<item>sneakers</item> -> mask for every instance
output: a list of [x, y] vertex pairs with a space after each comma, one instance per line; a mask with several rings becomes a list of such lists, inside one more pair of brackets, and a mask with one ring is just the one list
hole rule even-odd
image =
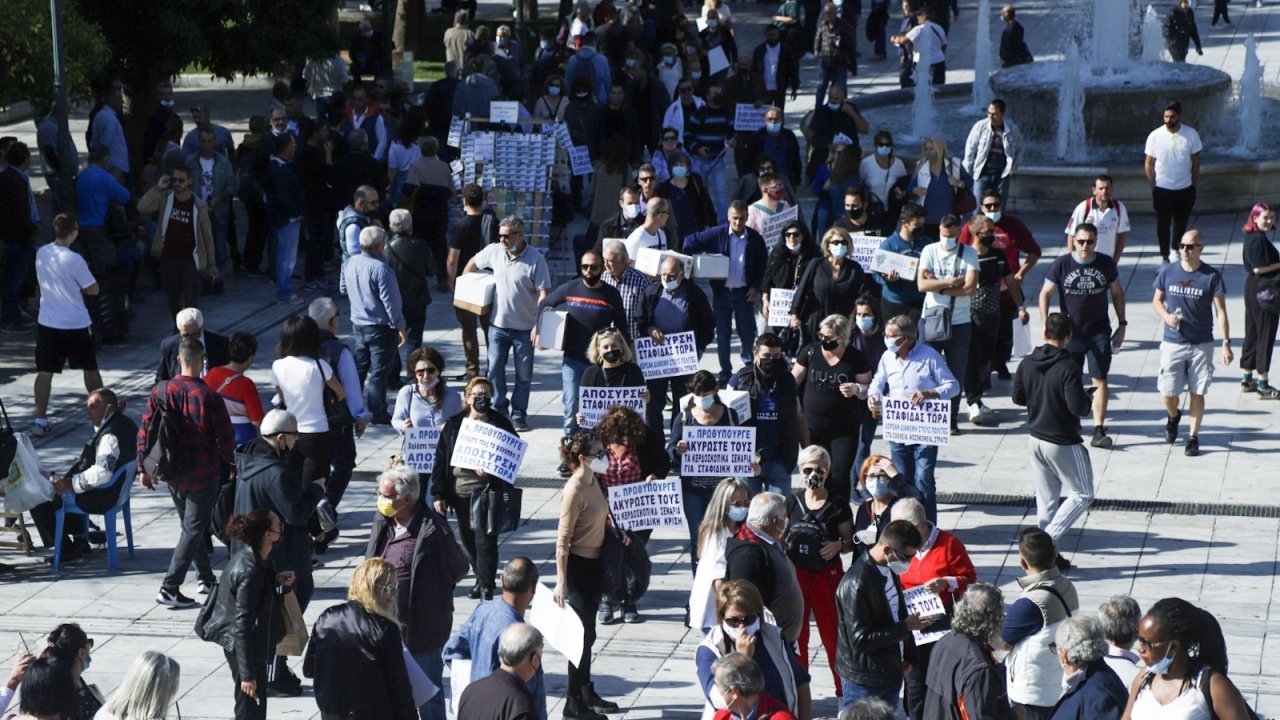
[[522, 416], [513, 419], [512, 421], [514, 429], [518, 432], [527, 432], [529, 429], [526, 418]]
[[12, 334], [21, 334], [31, 332], [34, 326], [18, 321], [14, 321], [0, 325], [0, 332]]
[[1246, 393], [1254, 392], [1258, 390], [1257, 381], [1251, 377], [1249, 377], [1244, 379], [1240, 382], [1241, 392]]
[[199, 580], [197, 584], [197, 594], [202, 595], [209, 595], [216, 587], [216, 581]]
[[276, 677], [267, 684], [267, 689], [270, 694], [281, 696], [294, 697], [301, 695], [302, 691], [302, 681], [282, 663], [276, 667]]
[[[967, 405], [968, 418], [971, 423], [977, 425], [982, 425], [985, 419], [990, 413], [989, 409], [984, 408], [980, 402]], [[983, 412], [984, 409], [989, 411]]]
[[611, 605], [608, 601], [601, 601], [598, 607], [597, 616], [597, 623], [601, 625], [608, 625], [616, 623], [618, 619], [616, 616], [616, 608]]
[[624, 623], [629, 624], [635, 624], [643, 622], [643, 619], [634, 606], [624, 606], [622, 617]]
[[296, 294], [292, 294], [287, 298], [282, 300], [278, 300], [278, 304], [303, 304], [307, 302], [304, 298], [301, 297]]
[[1166, 422], [1164, 430], [1164, 438], [1166, 443], [1173, 444], [1176, 440], [1178, 427], [1182, 414], [1180, 410], [1177, 415], [1169, 417]]
[[604, 700], [597, 694], [594, 688], [594, 683], [588, 683], [582, 692], [582, 699], [588, 706], [592, 710], [601, 713], [616, 713], [620, 711], [620, 707], [615, 703]]
[[1190, 436], [1187, 440], [1184, 451], [1184, 454], [1189, 457], [1195, 457], [1200, 454], [1199, 447], [1199, 441], [1197, 436]]
[[1261, 387], [1256, 390], [1260, 399], [1267, 400], [1275, 400], [1280, 399], [1280, 389], [1268, 385], [1267, 387]]
[[1099, 425], [1094, 427], [1093, 435], [1090, 443], [1092, 447], [1104, 449], [1110, 449], [1113, 445], [1113, 441], [1111, 437], [1107, 435], [1105, 426]]
[[36, 436], [45, 436], [52, 433], [52, 428], [51, 424], [47, 418], [35, 418], [32, 434]]
[[198, 605], [196, 601], [182, 594], [180, 590], [168, 591], [162, 588], [159, 592], [156, 598], [156, 604], [165, 605], [177, 609], [182, 609], [194, 607]]

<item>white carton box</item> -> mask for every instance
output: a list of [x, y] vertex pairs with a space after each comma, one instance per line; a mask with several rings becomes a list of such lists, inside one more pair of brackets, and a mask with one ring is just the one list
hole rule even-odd
[[695, 254], [693, 258], [693, 272], [692, 277], [699, 279], [727, 279], [729, 274], [729, 259], [727, 255], [713, 254]]
[[456, 278], [453, 305], [458, 308], [479, 315], [488, 314], [491, 310], [495, 294], [496, 281], [492, 273], [484, 272], [475, 272], [462, 275]]
[[693, 277], [693, 257], [669, 250], [662, 250], [655, 248], [644, 248], [638, 251], [635, 261], [636, 269], [648, 276], [653, 277], [659, 275], [661, 263], [668, 257], [674, 257], [684, 264], [685, 277]]
[[539, 348], [563, 350], [565, 325], [567, 321], [567, 311], [544, 308], [539, 316], [538, 323]]
[[[736, 390], [726, 387], [718, 390], [717, 393], [722, 403], [732, 409], [739, 423], [747, 423], [752, 417], [750, 398], [746, 391]], [[680, 406], [681, 410], [688, 407], [690, 403], [694, 401], [694, 397], [691, 393], [681, 397]]]

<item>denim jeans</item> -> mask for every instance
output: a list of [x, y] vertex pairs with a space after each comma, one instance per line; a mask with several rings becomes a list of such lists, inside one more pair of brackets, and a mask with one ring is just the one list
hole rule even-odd
[[386, 394], [392, 357], [397, 351], [398, 334], [396, 330], [387, 326], [353, 325], [353, 333], [355, 349], [354, 356], [358, 375], [364, 388], [365, 406], [373, 422], [386, 422], [390, 415], [387, 405]]
[[13, 242], [5, 241], [4, 246], [5, 250], [3, 274], [3, 290], [0, 299], [0, 324], [6, 324], [17, 321], [20, 317], [20, 310], [24, 286], [31, 261], [33, 249], [29, 242]]
[[891, 705], [897, 715], [901, 718], [900, 686], [896, 685], [891, 687], [874, 687], [856, 684], [847, 680], [841, 679], [842, 695], [839, 702], [839, 708], [842, 712], [860, 700], [866, 697], [878, 697]]
[[720, 282], [712, 286], [713, 296], [713, 307], [716, 323], [717, 354], [722, 373], [732, 373], [731, 351], [732, 341], [731, 335], [733, 323], [736, 319], [738, 335], [741, 342], [740, 355], [744, 366], [752, 364], [751, 354], [756, 335], [756, 328], [752, 304], [747, 301], [747, 288], [728, 289]]
[[277, 230], [274, 243], [275, 253], [273, 268], [276, 284], [276, 290], [277, 300], [283, 301], [289, 299], [293, 294], [291, 280], [296, 263], [299, 238], [300, 222], [293, 220]]
[[818, 62], [819, 79], [815, 96], [816, 107], [821, 107], [827, 100], [827, 93], [830, 86], [837, 86], [844, 90], [847, 82], [848, 68], [842, 63], [830, 63], [824, 59]]
[[714, 491], [713, 487], [702, 488], [694, 485], [685, 479], [682, 483], [683, 508], [690, 539], [690, 547], [691, 569], [695, 574], [698, 561], [698, 547], [697, 538], [698, 530], [706, 513]]
[[508, 408], [506, 370], [507, 355], [514, 350], [514, 359], [516, 380], [510, 399], [510, 417], [513, 421], [525, 418], [527, 412], [533, 372], [533, 347], [528, 330], [511, 330], [491, 325], [488, 334], [488, 378], [494, 387], [494, 408], [506, 415]]
[[[962, 382], [966, 375], [967, 371], [972, 324], [968, 323], [952, 325], [950, 338], [946, 341], [926, 343], [932, 348], [944, 356], [947, 366], [958, 382]], [[952, 425], [956, 423], [957, 413], [962, 396], [958, 394], [950, 400]]]
[[1000, 178], [994, 178], [987, 176], [982, 176], [975, 178], [973, 188], [975, 197], [981, 204], [983, 195], [990, 186], [994, 186], [1000, 197], [1002, 206], [1007, 205], [1007, 200], [1010, 186], [1011, 176], [1007, 176]]
[[576, 417], [578, 411], [579, 393], [582, 377], [587, 369], [593, 364], [583, 358], [572, 357], [567, 355], [563, 357], [561, 374], [562, 380], [563, 428], [566, 435], [570, 435], [577, 432], [579, 428]]
[[162, 582], [161, 589], [171, 592], [177, 592], [184, 582], [190, 565], [194, 562], [200, 580], [211, 581], [215, 578], [211, 567], [209, 555], [205, 543], [205, 533], [209, 526], [213, 509], [219, 490], [215, 483], [206, 488], [197, 490], [176, 490], [173, 485], [167, 486], [180, 521], [180, 534], [175, 545], [168, 570]]
[[911, 445], [890, 442], [891, 460], [900, 472], [914, 479], [914, 484], [924, 497], [924, 504], [927, 517], [930, 522], [935, 523], [937, 517], [936, 484], [934, 474], [938, 450], [938, 446], [917, 444]]
[[230, 231], [230, 209], [228, 200], [223, 206], [209, 212], [215, 255], [215, 262], [220, 274], [225, 273], [230, 264], [230, 247], [229, 243]]
[[726, 215], [728, 207], [727, 188], [725, 177], [726, 157], [733, 157], [731, 152], [727, 151], [718, 155], [713, 155], [709, 160], [696, 155], [693, 158], [693, 169], [702, 178], [710, 196], [717, 219]]
[[786, 495], [790, 494], [792, 483], [792, 476], [791, 472], [780, 459], [760, 461], [761, 471], [759, 476], [745, 479], [753, 494], [766, 491]]
[[443, 667], [442, 648], [431, 648], [421, 653], [413, 654], [414, 659], [426, 675], [440, 690], [434, 697], [419, 707], [419, 715], [422, 720], [446, 720], [445, 697], [445, 691], [443, 681]]

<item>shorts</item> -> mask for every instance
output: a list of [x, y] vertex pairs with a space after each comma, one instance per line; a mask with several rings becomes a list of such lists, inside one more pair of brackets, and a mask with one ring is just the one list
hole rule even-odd
[[1102, 332], [1094, 335], [1081, 337], [1073, 335], [1067, 350], [1083, 372], [1085, 368], [1085, 359], [1088, 358], [1088, 369], [1092, 378], [1105, 381], [1108, 376], [1112, 358], [1112, 348], [1109, 332]]
[[97, 366], [92, 333], [90, 328], [70, 330], [58, 329], [37, 325], [36, 342], [36, 372], [60, 373], [65, 363], [72, 369], [86, 371], [97, 371]]
[[1206, 395], [1211, 384], [1214, 369], [1213, 356], [1215, 346], [1213, 342], [1194, 344], [1173, 343], [1165, 341], [1160, 344], [1161, 360], [1158, 388], [1163, 397], [1174, 397], [1180, 395], [1184, 388], [1197, 395]]

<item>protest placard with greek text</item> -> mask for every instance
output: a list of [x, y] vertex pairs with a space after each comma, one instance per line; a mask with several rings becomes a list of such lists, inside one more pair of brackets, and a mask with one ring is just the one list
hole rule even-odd
[[618, 527], [633, 531], [671, 527], [683, 527], [685, 523], [681, 488], [679, 479], [655, 480], [610, 487], [608, 491], [609, 504], [614, 520]]
[[905, 397], [887, 397], [881, 399], [882, 427], [882, 434], [885, 441], [901, 443], [944, 446], [949, 444], [950, 434], [950, 400], [926, 400], [920, 405], [914, 405]]
[[489, 424], [464, 418], [449, 462], [451, 466], [485, 471], [511, 484], [515, 483], [517, 474], [528, 446], [527, 442], [513, 434]]
[[689, 375], [698, 370], [698, 356], [694, 331], [666, 335], [662, 344], [658, 344], [648, 337], [638, 338], [635, 343], [636, 361], [646, 380]]
[[756, 427], [715, 426], [685, 426], [683, 438], [687, 448], [681, 459], [681, 475], [689, 477], [722, 477], [733, 476], [748, 477], [754, 475], [753, 465], [756, 446]]
[[579, 390], [579, 412], [584, 417], [580, 425], [584, 428], [595, 428], [610, 410], [617, 406], [629, 407], [643, 417], [646, 406], [640, 395], [647, 389], [643, 386], [611, 388], [612, 387], [590, 387], [582, 386]]
[[433, 471], [435, 462], [438, 443], [441, 431], [439, 428], [428, 427], [424, 428], [410, 427], [404, 432], [403, 452], [405, 463], [421, 474], [427, 474]]

